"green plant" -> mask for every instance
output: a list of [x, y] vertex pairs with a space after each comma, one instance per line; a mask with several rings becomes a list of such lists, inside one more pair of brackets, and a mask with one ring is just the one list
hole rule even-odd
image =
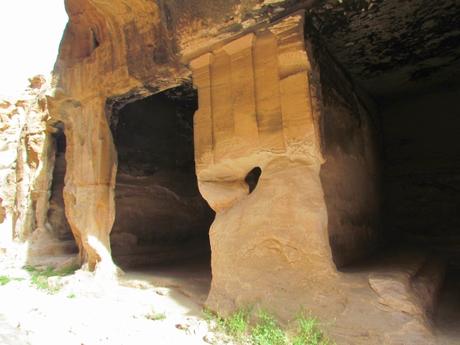
[[223, 323], [222, 325], [226, 333], [232, 336], [237, 338], [241, 338], [248, 328], [249, 318], [249, 310], [244, 309], [240, 309], [225, 319], [223, 319]]
[[315, 318], [302, 316], [297, 319], [298, 327], [297, 335], [293, 338], [292, 345], [332, 345], [331, 343], [319, 328], [317, 320]]
[[229, 336], [233, 337], [237, 343], [256, 345], [333, 345], [333, 343], [324, 335], [319, 326], [317, 319], [308, 315], [303, 311], [295, 320], [295, 326], [288, 336], [284, 329], [278, 323], [275, 318], [265, 311], [259, 311], [255, 319], [255, 323], [250, 324], [251, 309], [247, 308], [238, 310], [226, 318], [224, 318], [206, 309], [203, 310], [204, 319], [210, 322], [215, 321], [215, 330], [225, 333]]
[[217, 330], [237, 339], [240, 339], [247, 332], [249, 324], [250, 308], [240, 309], [225, 318], [217, 315], [206, 309], [203, 312], [205, 320], [209, 321], [214, 320], [216, 323]]
[[71, 294], [67, 295], [67, 298], [72, 299], [76, 297], [75, 293], [69, 293]]
[[211, 321], [216, 319], [216, 314], [215, 314], [210, 310], [206, 308], [205, 307], [202, 311], [204, 320], [208, 322], [209, 323]]
[[164, 320], [166, 319], [166, 315], [167, 314], [163, 313], [152, 312], [148, 314], [144, 317], [150, 320], [157, 321]]
[[0, 285], [2, 286], [8, 284], [11, 280], [11, 278], [7, 276], [1, 275], [0, 278]]
[[65, 268], [60, 270], [56, 270], [51, 267], [46, 267], [48, 268], [42, 269], [37, 267], [29, 266], [25, 266], [24, 269], [27, 270], [30, 276], [32, 284], [36, 287], [41, 290], [47, 291], [49, 293], [55, 293], [59, 291], [59, 288], [50, 286], [48, 280], [48, 278], [56, 276], [62, 277], [68, 275], [75, 273], [76, 268], [72, 267]]
[[0, 286], [6, 285], [7, 284], [12, 281], [22, 281], [25, 279], [23, 278], [13, 278], [6, 276], [2, 275], [1, 277], [0, 275]]
[[265, 311], [260, 311], [258, 315], [258, 322], [253, 328], [251, 332], [251, 340], [254, 345], [288, 345], [288, 338], [275, 319]]
[[48, 291], [50, 293], [54, 293], [58, 290], [50, 286], [48, 282], [48, 278], [55, 275], [52, 269], [46, 268], [48, 269], [46, 269], [42, 271], [39, 270], [35, 271], [29, 271], [31, 277], [31, 281], [34, 286], [39, 289], [42, 290]]

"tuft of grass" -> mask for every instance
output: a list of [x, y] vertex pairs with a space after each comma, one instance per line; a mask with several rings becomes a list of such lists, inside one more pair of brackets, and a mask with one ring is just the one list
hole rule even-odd
[[217, 315], [206, 309], [203, 312], [205, 320], [209, 322], [213, 319], [216, 323], [217, 330], [237, 339], [241, 339], [243, 335], [247, 332], [249, 326], [250, 308], [240, 309], [230, 315], [226, 318]]
[[264, 311], [260, 311], [258, 315], [258, 321], [256, 325], [252, 328], [251, 334], [251, 338], [252, 344], [257, 345], [288, 345], [288, 339], [285, 333], [281, 328], [276, 320], [270, 315]]
[[274, 317], [265, 311], [259, 310], [255, 318], [255, 322], [250, 323], [251, 315], [251, 310], [247, 308], [238, 310], [226, 318], [224, 318], [207, 310], [203, 310], [204, 319], [209, 323], [214, 320], [215, 324], [214, 329], [218, 331], [226, 334], [234, 339], [236, 344], [259, 345], [333, 345], [334, 343], [329, 340], [320, 329], [319, 324], [316, 318], [309, 316], [303, 311], [295, 320], [295, 327], [294, 331], [287, 334]]
[[292, 345], [334, 345], [324, 334], [321, 330], [319, 326], [318, 322], [316, 318], [307, 316], [304, 312], [298, 316], [296, 320], [297, 324], [297, 334], [292, 340]]
[[76, 294], [74, 293], [69, 293], [71, 294], [67, 295], [67, 298], [71, 299], [76, 298]]
[[6, 285], [7, 284], [12, 281], [22, 281], [25, 279], [23, 278], [12, 278], [8, 276], [2, 275], [0, 277], [0, 286]]
[[226, 333], [233, 337], [240, 338], [245, 334], [248, 329], [250, 312], [246, 309], [240, 309], [225, 319], [221, 319], [222, 326]]
[[158, 312], [152, 312], [146, 315], [145, 316], [146, 319], [154, 321], [158, 321], [165, 320], [166, 318], [166, 314], [161, 312], [157, 313]]
[[11, 278], [7, 276], [1, 275], [0, 278], [0, 285], [3, 286], [7, 284], [12, 280]]
[[32, 284], [37, 288], [41, 290], [46, 291], [49, 293], [53, 294], [59, 291], [59, 288], [54, 287], [50, 286], [48, 282], [48, 278], [56, 276], [62, 277], [73, 274], [77, 268], [75, 267], [70, 267], [59, 270], [56, 270], [51, 267], [48, 267], [44, 269], [39, 268], [31, 266], [25, 266], [24, 269], [30, 274]]
[[216, 314], [214, 313], [210, 310], [206, 308], [205, 307], [202, 311], [204, 320], [208, 322], [208, 323], [216, 319]]

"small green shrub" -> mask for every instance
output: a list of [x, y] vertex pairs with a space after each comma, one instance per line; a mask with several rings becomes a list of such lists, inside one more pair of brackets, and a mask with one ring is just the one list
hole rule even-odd
[[229, 336], [233, 337], [236, 343], [256, 345], [334, 345], [323, 333], [320, 328], [317, 320], [303, 312], [295, 319], [295, 326], [292, 332], [288, 335], [273, 316], [264, 311], [259, 311], [255, 318], [255, 322], [250, 323], [251, 315], [251, 309], [240, 309], [226, 318], [221, 317], [208, 310], [203, 310], [205, 320], [215, 322], [215, 330], [225, 333]]
[[71, 299], [76, 298], [76, 294], [74, 293], [69, 293], [71, 294], [67, 295], [67, 298]]
[[297, 325], [297, 335], [293, 337], [292, 344], [295, 345], [333, 345], [320, 329], [316, 318], [307, 316], [303, 313], [296, 319]]
[[258, 322], [253, 328], [251, 332], [251, 340], [254, 345], [288, 345], [288, 339], [286, 335], [277, 322], [273, 317], [266, 312], [260, 310], [258, 317]]
[[223, 326], [227, 334], [234, 337], [239, 338], [247, 331], [249, 322], [249, 314], [250, 314], [248, 310], [240, 309], [228, 317], [229, 318], [224, 319]]
[[246, 309], [240, 309], [230, 315], [226, 318], [219, 316], [206, 309], [203, 311], [205, 320], [210, 321], [215, 320], [218, 331], [225, 333], [237, 339], [239, 339], [247, 332], [249, 323], [250, 309], [248, 308]]
[[25, 279], [23, 278], [13, 278], [6, 276], [2, 276], [4, 275], [0, 276], [0, 285], [2, 286], [7, 284], [12, 281], [22, 281]]
[[0, 285], [3, 286], [7, 284], [11, 281], [11, 278], [7, 276], [1, 275], [0, 278]]
[[209, 310], [210, 309], [204, 308], [202, 311], [204, 320], [208, 322], [208, 323], [216, 319], [216, 314]]

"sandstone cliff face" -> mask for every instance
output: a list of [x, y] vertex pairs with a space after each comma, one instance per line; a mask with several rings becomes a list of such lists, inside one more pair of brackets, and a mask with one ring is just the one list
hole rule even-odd
[[383, 236], [381, 209], [382, 193], [381, 189], [382, 151], [382, 136], [377, 105], [344, 72], [331, 56], [318, 37], [313, 36], [313, 50], [320, 69], [320, 84], [322, 97], [321, 120], [321, 139], [325, 160], [320, 174], [326, 202], [328, 218], [328, 232], [335, 263], [339, 268], [370, 255], [378, 246]]
[[201, 0], [193, 5], [177, 1], [169, 3], [132, 1], [128, 3], [124, 1], [83, 1], [69, 0], [66, 4], [70, 21], [65, 32], [56, 67], [58, 82], [55, 96], [50, 101], [51, 114], [55, 119], [64, 122], [67, 141], [67, 152], [68, 170], [64, 195], [67, 216], [80, 248], [82, 262], [87, 262], [92, 270], [99, 261], [109, 271], [115, 271], [110, 255], [109, 235], [114, 221], [114, 192], [117, 158], [107, 121], [113, 108], [155, 92], [178, 85], [185, 78], [190, 78], [190, 70], [185, 66], [191, 59], [256, 24], [266, 22], [283, 12], [290, 12], [298, 6], [291, 1], [275, 3], [259, 3], [255, 1], [234, 2]]
[[88, 263], [93, 270], [98, 262], [110, 273], [115, 273], [115, 268], [111, 259], [109, 235], [115, 218], [114, 192], [117, 158], [107, 119], [106, 108], [107, 99], [114, 96], [126, 94], [137, 88], [143, 88], [143, 80], [138, 79], [154, 71], [149, 77], [156, 80], [161, 80], [163, 75], [172, 75], [168, 68], [164, 71], [155, 70], [153, 60], [144, 58], [152, 51], [161, 34], [162, 26], [157, 5], [153, 2], [134, 2], [128, 5], [121, 1], [111, 3], [82, 1], [67, 1], [67, 7], [69, 18], [69, 23], [63, 38], [63, 42], [57, 64], [59, 78], [57, 94], [50, 102], [53, 116], [64, 123], [67, 142], [66, 161], [68, 162], [64, 195], [66, 214], [80, 250], [80, 259], [82, 263]]
[[[30, 258], [22, 258], [32, 260], [32, 256], [37, 256], [53, 254], [60, 252], [57, 233], [60, 229], [48, 221], [49, 203], [50, 197], [55, 194], [51, 189], [52, 179], [55, 163], [55, 143], [52, 133], [56, 130], [47, 123], [50, 119], [45, 95], [50, 87], [42, 76], [31, 78], [31, 86], [20, 100], [2, 102], [1, 111], [1, 139], [2, 143], [1, 166], [1, 178], [3, 182], [0, 191], [2, 202], [1, 208], [3, 213], [1, 224], [1, 247], [11, 249], [14, 241], [28, 241]], [[63, 216], [56, 217], [63, 221]]]
[[38, 77], [32, 81], [31, 87], [21, 100], [10, 101], [6, 100], [2, 101], [0, 110], [1, 120], [1, 173], [0, 177], [3, 182], [1, 186], [0, 195], [2, 202], [3, 217], [1, 234], [2, 246], [6, 246], [14, 239], [26, 239], [36, 227], [45, 227], [50, 178], [50, 173], [53, 167], [53, 159], [49, 144], [50, 138], [46, 131], [46, 120], [48, 116], [44, 94], [44, 79]]
[[[151, 221], [160, 224], [163, 214], [170, 215], [179, 209], [186, 222], [195, 217], [194, 203], [170, 193], [182, 188], [172, 174], [140, 177], [153, 185], [152, 192], [140, 186], [138, 176], [122, 165], [136, 154], [113, 137], [109, 124], [114, 122], [114, 115], [127, 104], [192, 80], [198, 92], [198, 109], [194, 116], [194, 151], [199, 191], [217, 214], [210, 231], [213, 279], [207, 305], [223, 313], [248, 304], [261, 304], [287, 319], [303, 305], [325, 320], [335, 316], [338, 325], [336, 334], [344, 344], [397, 343], [402, 337], [414, 344], [430, 343], [432, 339], [426, 315], [431, 306], [443, 274], [432, 274], [431, 259], [423, 256], [393, 257], [388, 265], [366, 267], [349, 275], [337, 271], [334, 264], [345, 265], [368, 254], [380, 240], [379, 133], [372, 102], [367, 101], [333, 59], [318, 47], [318, 42], [305, 38], [304, 10], [293, 13], [296, 8], [306, 8], [312, 2], [280, 1], [141, 1], [67, 0], [70, 21], [65, 33], [56, 67], [57, 87], [48, 101], [52, 120], [62, 122], [66, 138], [65, 212], [79, 249], [79, 261], [92, 270], [113, 276], [117, 269], [112, 260], [110, 236], [113, 227], [114, 254], [128, 250], [150, 237], [168, 236], [169, 231], [183, 232], [182, 227], [164, 223], [161, 230], [152, 234], [139, 218], [129, 219], [136, 212], [151, 216]], [[141, 207], [134, 209], [129, 201], [145, 199]], [[139, 136], [150, 145], [154, 140], [133, 132], [133, 141]], [[115, 200], [122, 209], [117, 220]], [[9, 209], [5, 206], [1, 216], [7, 218]], [[133, 223], [136, 228], [127, 235], [126, 231]], [[154, 139], [160, 140], [165, 133], [157, 133]], [[260, 178], [252, 174], [260, 169]], [[160, 207], [153, 195], [163, 202]], [[115, 196], [118, 169], [118, 188]]]
[[[334, 276], [327, 234], [327, 215], [319, 175], [322, 158], [319, 145], [318, 118], [315, 88], [309, 85], [315, 82], [310, 60], [305, 51], [302, 15], [293, 15], [272, 26], [244, 36], [191, 62], [195, 85], [199, 93], [199, 109], [195, 115], [195, 150], [197, 173], [201, 193], [217, 213], [210, 234], [212, 249], [213, 281], [208, 303], [219, 310], [234, 309], [233, 303], [242, 304], [259, 300], [269, 301], [273, 291], [277, 291], [289, 281], [288, 292], [303, 290], [323, 279]], [[262, 171], [257, 185], [250, 195], [245, 179], [248, 173], [258, 166]]]

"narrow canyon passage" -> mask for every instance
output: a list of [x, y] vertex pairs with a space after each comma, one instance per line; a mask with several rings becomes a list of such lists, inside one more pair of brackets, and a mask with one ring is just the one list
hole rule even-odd
[[160, 276], [167, 276], [170, 267], [172, 277], [181, 275], [173, 272], [178, 271], [193, 275], [195, 271], [204, 276], [205, 284], [209, 286], [210, 268], [210, 249], [208, 232], [215, 214], [199, 193], [195, 171], [193, 137], [193, 115], [197, 107], [197, 94], [191, 87], [178, 87], [126, 105], [115, 115], [114, 138], [119, 160], [116, 187], [116, 219], [111, 235], [111, 244], [114, 261], [123, 269], [150, 272], [158, 270], [163, 272]]

